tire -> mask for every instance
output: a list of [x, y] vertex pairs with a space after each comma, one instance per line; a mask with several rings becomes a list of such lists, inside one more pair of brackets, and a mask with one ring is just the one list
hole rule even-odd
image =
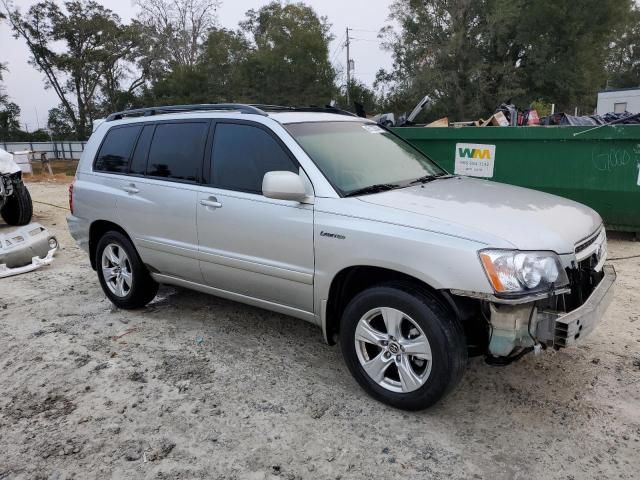
[[31, 222], [33, 211], [33, 207], [30, 194], [26, 186], [21, 182], [14, 186], [14, 192], [6, 201], [0, 210], [0, 214], [6, 223], [13, 226], [20, 226], [29, 224]]
[[432, 406], [452, 390], [460, 381], [466, 368], [467, 352], [464, 330], [454, 314], [433, 294], [410, 283], [394, 282], [370, 288], [354, 297], [343, 312], [340, 328], [340, 344], [344, 359], [350, 371], [362, 388], [379, 401], [403, 410], [420, 410]]
[[151, 277], [130, 240], [124, 235], [117, 231], [109, 231], [100, 238], [96, 250], [96, 268], [101, 287], [106, 295], [115, 306], [124, 309], [134, 309], [143, 307], [153, 299], [157, 293], [159, 286]]

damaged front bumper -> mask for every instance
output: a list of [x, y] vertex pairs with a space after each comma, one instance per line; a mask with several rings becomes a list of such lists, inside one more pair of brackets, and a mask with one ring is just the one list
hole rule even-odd
[[566, 304], [563, 292], [549, 297], [547, 299], [513, 305], [494, 303], [489, 304], [491, 331], [488, 349], [490, 354], [495, 357], [509, 357], [524, 349], [547, 347], [561, 348], [571, 346], [592, 332], [603, 317], [613, 298], [616, 275], [614, 267], [610, 265], [604, 265], [598, 282], [583, 303], [572, 309], [561, 308]]
[[574, 345], [579, 339], [588, 335], [600, 321], [613, 299], [616, 274], [613, 265], [604, 265], [602, 269], [604, 276], [583, 305], [567, 313], [543, 309], [538, 310], [537, 315], [536, 337], [539, 341], [549, 345], [564, 347]]
[[37, 223], [33, 223], [7, 233], [0, 235], [0, 278], [3, 278], [31, 271], [51, 263], [58, 248], [58, 240], [46, 228]]

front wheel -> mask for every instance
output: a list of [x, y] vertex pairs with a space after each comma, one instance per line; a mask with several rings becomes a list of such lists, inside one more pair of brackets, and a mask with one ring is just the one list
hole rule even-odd
[[158, 290], [159, 286], [150, 276], [145, 266], [142, 262], [130, 240], [124, 235], [117, 231], [109, 231], [99, 240], [96, 251], [96, 264], [99, 280], [104, 292], [115, 306], [125, 309], [133, 309], [142, 307], [154, 298]]
[[0, 214], [7, 224], [14, 226], [19, 226], [26, 225], [31, 222], [33, 211], [33, 206], [30, 194], [26, 186], [21, 182], [14, 184], [13, 193], [6, 201], [0, 210]]
[[467, 351], [463, 328], [455, 317], [436, 296], [411, 284], [390, 283], [365, 290], [352, 299], [344, 311], [340, 331], [340, 344], [347, 366], [360, 385], [373, 397], [389, 405], [406, 410], [417, 410], [426, 408], [434, 404], [455, 387], [462, 377], [466, 367]]

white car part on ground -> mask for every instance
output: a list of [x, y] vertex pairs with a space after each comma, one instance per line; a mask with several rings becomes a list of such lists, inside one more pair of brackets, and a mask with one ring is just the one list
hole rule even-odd
[[7, 233], [0, 235], [0, 279], [32, 271], [51, 263], [59, 245], [57, 239], [44, 227], [37, 223], [33, 223]]

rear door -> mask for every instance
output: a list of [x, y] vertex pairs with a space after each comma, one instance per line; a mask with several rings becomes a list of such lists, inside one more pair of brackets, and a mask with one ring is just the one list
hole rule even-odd
[[122, 179], [120, 187], [123, 193], [117, 206], [122, 226], [131, 236], [144, 262], [155, 272], [201, 283], [202, 277], [199, 265], [196, 220], [196, 207], [204, 153], [210, 121], [191, 120], [179, 121], [172, 120], [146, 125], [140, 135], [131, 160], [129, 176]]
[[314, 259], [313, 244], [313, 206], [291, 201], [269, 199], [262, 195], [262, 180], [266, 172], [287, 170], [299, 173], [300, 167], [295, 159], [272, 131], [261, 125], [245, 121], [225, 121], [215, 122], [210, 159], [205, 165], [205, 180], [208, 184], [200, 188], [198, 197], [197, 216], [201, 268], [205, 283], [215, 288], [259, 299], [306, 312], [312, 312]]

